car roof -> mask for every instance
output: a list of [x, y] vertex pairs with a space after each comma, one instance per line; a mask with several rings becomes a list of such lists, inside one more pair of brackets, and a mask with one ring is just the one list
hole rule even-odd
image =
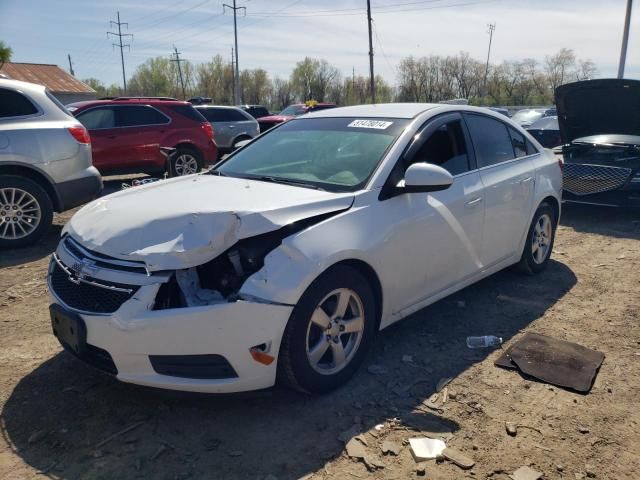
[[339, 107], [325, 110], [313, 111], [305, 115], [305, 118], [351, 117], [390, 118], [402, 118], [411, 119], [428, 110], [438, 107], [442, 107], [442, 104], [417, 103], [388, 103], [382, 104], [361, 105], [345, 107]]
[[16, 80], [8, 78], [0, 78], [0, 87], [8, 88], [30, 92], [40, 92], [44, 91], [46, 87], [42, 85], [33, 83]]
[[241, 108], [235, 106], [223, 105], [201, 104], [203, 105], [194, 105], [195, 108], [198, 109], [217, 108], [222, 109], [238, 110], [241, 110]]
[[91, 100], [72, 103], [66, 106], [73, 106], [79, 108], [87, 106], [106, 105], [129, 105], [133, 104], [156, 105], [170, 104], [193, 105], [188, 102], [179, 100], [172, 100], [148, 98], [133, 98], [129, 99], [120, 99], [122, 100], [114, 99]]

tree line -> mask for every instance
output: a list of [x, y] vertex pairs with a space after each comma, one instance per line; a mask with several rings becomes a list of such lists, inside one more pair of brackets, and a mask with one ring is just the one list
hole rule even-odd
[[[375, 77], [377, 102], [436, 102], [458, 98], [468, 99], [471, 104], [492, 105], [548, 105], [553, 103], [553, 92], [557, 86], [573, 81], [591, 79], [599, 74], [593, 61], [577, 58], [573, 50], [564, 48], [555, 54], [547, 56], [542, 63], [530, 58], [490, 65], [473, 58], [466, 52], [451, 56], [406, 57], [400, 61], [397, 70], [396, 86], [392, 86], [380, 76]], [[241, 70], [240, 74], [241, 96], [243, 104], [263, 104], [274, 110], [279, 110], [292, 103], [310, 100], [348, 105], [367, 103], [371, 101], [368, 76], [356, 75], [345, 76], [326, 60], [307, 57], [295, 64], [289, 78], [272, 77], [262, 68]], [[197, 96], [211, 97], [215, 104], [233, 105], [234, 72], [231, 64], [217, 54], [208, 62], [197, 64], [182, 60], [181, 66], [186, 98]], [[165, 57], [149, 58], [139, 66], [127, 83], [127, 95], [183, 97], [177, 62]], [[121, 95], [121, 87], [116, 84], [106, 86], [96, 78], [82, 80], [96, 90], [100, 96]]]

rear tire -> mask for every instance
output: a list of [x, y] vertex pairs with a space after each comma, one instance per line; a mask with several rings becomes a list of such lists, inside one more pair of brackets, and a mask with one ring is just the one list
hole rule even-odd
[[203, 163], [201, 154], [195, 148], [187, 147], [177, 147], [175, 153], [170, 157], [169, 162], [170, 176], [173, 177], [182, 176], [196, 173], [200, 171]]
[[27, 178], [11, 175], [0, 176], [0, 248], [21, 248], [32, 244], [41, 238], [49, 229], [52, 223], [53, 215], [52, 201], [46, 191], [36, 182]]
[[308, 393], [323, 393], [328, 392], [342, 385], [353, 376], [362, 362], [375, 335], [377, 324], [377, 315], [373, 292], [366, 278], [356, 270], [347, 266], [337, 265], [321, 275], [310, 285], [294, 308], [284, 333], [278, 360], [278, 380], [290, 387]]
[[539, 273], [547, 268], [551, 255], [554, 243], [557, 224], [556, 215], [554, 209], [547, 203], [542, 203], [538, 208], [535, 213], [527, 235], [522, 255], [517, 267], [522, 272], [530, 275]]

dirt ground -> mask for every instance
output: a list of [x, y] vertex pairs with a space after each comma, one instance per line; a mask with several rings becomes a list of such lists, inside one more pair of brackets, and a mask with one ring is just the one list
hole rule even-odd
[[[567, 206], [548, 271], [534, 278], [504, 271], [462, 291], [381, 332], [364, 367], [346, 387], [322, 397], [308, 397], [281, 388], [230, 397], [172, 393], [123, 384], [80, 363], [62, 351], [50, 330], [45, 276], [49, 256], [70, 213], [57, 216], [55, 226], [39, 247], [0, 253], [0, 478], [105, 479], [147, 478], [168, 479], [348, 479], [353, 478], [504, 479], [524, 464], [544, 474], [544, 479], [637, 479], [640, 471], [640, 293], [640, 213]], [[590, 394], [582, 395], [526, 379], [516, 373], [493, 366], [501, 350], [468, 350], [464, 342], [467, 335], [492, 334], [504, 337], [507, 347], [525, 332], [538, 332], [601, 350], [606, 356]], [[473, 469], [463, 470], [449, 462], [414, 462], [406, 439], [421, 436], [420, 429], [452, 433], [447, 443], [476, 460]], [[366, 443], [367, 460], [382, 467], [369, 472], [364, 462], [349, 458], [339, 435], [348, 440], [358, 434]], [[439, 411], [427, 407], [440, 379], [450, 378], [447, 403], [438, 398]], [[382, 455], [381, 446], [387, 440], [399, 445], [398, 455]], [[520, 425], [516, 437], [506, 434], [505, 421]]]

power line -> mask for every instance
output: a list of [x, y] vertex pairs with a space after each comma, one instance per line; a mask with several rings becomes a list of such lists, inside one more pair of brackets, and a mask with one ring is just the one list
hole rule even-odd
[[178, 51], [176, 46], [174, 44], [174, 52], [175, 58], [170, 59], [172, 62], [176, 62], [178, 67], [179, 77], [180, 82], [182, 91], [183, 99], [186, 99], [185, 87], [182, 72], [181, 66], [181, 62], [185, 61], [186, 60], [180, 59], [180, 54], [182, 53]]
[[236, 0], [233, 0], [233, 7], [227, 4], [223, 4], [223, 13], [225, 8], [233, 10], [234, 27], [235, 59], [235, 71], [234, 94], [234, 102], [237, 106], [241, 104], [240, 95], [240, 79], [239, 75], [238, 54], [237, 24], [237, 10], [243, 10], [246, 16], [246, 7], [242, 6], [238, 7], [236, 5]]
[[[356, 16], [362, 14], [362, 9], [355, 11], [339, 11], [335, 10], [331, 11], [313, 13], [313, 12], [288, 13], [286, 14], [271, 13], [267, 12], [262, 14], [256, 12], [248, 15], [250, 16], [271, 17], [291, 18], [329, 16]], [[421, 11], [436, 9], [477, 5], [501, 1], [503, 0], [479, 0], [477, 1], [440, 5], [425, 7], [406, 8], [398, 9], [376, 11], [377, 14], [386, 14]], [[389, 5], [389, 7], [394, 7], [397, 5]]]
[[112, 32], [107, 32], [107, 38], [109, 35], [118, 36], [118, 42], [116, 45], [114, 42], [113, 46], [117, 46], [120, 48], [122, 69], [123, 81], [123, 94], [126, 95], [127, 86], [126, 85], [126, 78], [124, 60], [123, 51], [124, 47], [130, 48], [130, 44], [122, 44], [122, 37], [129, 37], [133, 38], [133, 34], [121, 34], [121, 26], [124, 25], [128, 30], [128, 23], [120, 21], [119, 10], [117, 13], [117, 21], [110, 21], [110, 26], [117, 25], [118, 29], [118, 33]]

